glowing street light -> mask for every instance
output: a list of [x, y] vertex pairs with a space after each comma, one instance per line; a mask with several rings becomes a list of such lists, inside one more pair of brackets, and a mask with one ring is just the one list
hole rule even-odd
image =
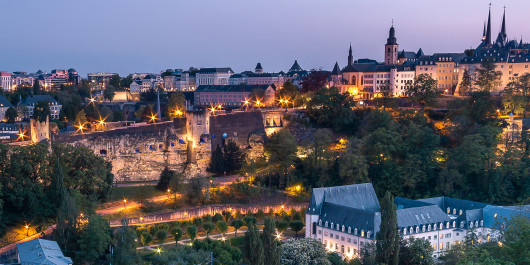
[[127, 199], [123, 199], [124, 207], [125, 210], [126, 208]]
[[161, 252], [162, 252], [160, 248], [157, 248], [156, 251], [159, 255]]
[[344, 145], [346, 142], [347, 141], [343, 138], [339, 138], [341, 139], [339, 141], [341, 145]]
[[29, 236], [29, 227], [26, 223], [25, 227], [26, 231], [26, 236]]
[[157, 114], [152, 115], [154, 114], [152, 114], [150, 118], [150, 120], [154, 123], [156, 122], [157, 116], [156, 118]]

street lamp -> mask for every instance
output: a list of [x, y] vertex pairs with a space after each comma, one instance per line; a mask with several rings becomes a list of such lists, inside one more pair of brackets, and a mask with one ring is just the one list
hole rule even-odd
[[127, 199], [123, 199], [124, 205], [124, 209], [126, 209], [126, 207]]
[[29, 236], [29, 227], [26, 223], [25, 227], [26, 229], [26, 236]]

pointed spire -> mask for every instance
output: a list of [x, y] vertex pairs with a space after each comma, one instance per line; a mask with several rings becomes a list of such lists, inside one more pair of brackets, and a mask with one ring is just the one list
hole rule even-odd
[[485, 44], [490, 45], [491, 43], [491, 2], [490, 4], [488, 16], [487, 27], [485, 40]]
[[348, 58], [348, 66], [349, 66], [353, 65], [353, 61], [352, 48], [351, 44], [350, 42], [350, 46]]
[[502, 20], [501, 33], [504, 40], [506, 39], [507, 35], [506, 31], [505, 18], [505, 13], [506, 7], [504, 7], [503, 19]]
[[387, 40], [387, 45], [397, 45], [397, 38], [395, 36], [395, 30], [393, 26], [393, 22], [392, 20], [392, 25], [389, 31], [389, 38]]
[[296, 59], [294, 63], [292, 66], [289, 71], [290, 72], [302, 71], [303, 70], [298, 63]]
[[418, 58], [422, 56], [424, 56], [424, 52], [423, 52], [422, 48], [419, 48], [418, 52], [416, 54], [416, 58]]
[[337, 61], [331, 73], [331, 75], [340, 75], [340, 68], [338, 64], [338, 63]]

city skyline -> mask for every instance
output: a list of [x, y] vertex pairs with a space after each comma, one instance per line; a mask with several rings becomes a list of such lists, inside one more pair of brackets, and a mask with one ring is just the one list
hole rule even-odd
[[[16, 26], [0, 28], [0, 39], [4, 52], [0, 56], [0, 71], [34, 71], [43, 70], [76, 68], [83, 75], [90, 72], [116, 72], [122, 75], [135, 72], [158, 72], [166, 68], [217, 67], [229, 66], [237, 72], [253, 69], [257, 62], [261, 62], [266, 72], [286, 71], [296, 59], [304, 69], [320, 68], [330, 70], [336, 60], [342, 68], [346, 65], [346, 52], [352, 42], [354, 59], [369, 58], [383, 61], [383, 46], [393, 19], [400, 50], [416, 51], [421, 47], [426, 54], [438, 52], [462, 52], [466, 49], [475, 47], [481, 42], [482, 24], [487, 17], [488, 3], [484, 1], [449, 2], [443, 5], [412, 0], [396, 4], [391, 1], [375, 3], [343, 1], [326, 2], [308, 1], [295, 1], [283, 3], [273, 1], [253, 3], [242, 1], [233, 1], [227, 4], [210, 1], [183, 3], [160, 0], [149, 6], [143, 1], [119, 1], [98, 5], [98, 1], [65, 4], [65, 0], [48, 3], [35, 2], [25, 14], [36, 18], [29, 20], [19, 20], [17, 12], [7, 12], [0, 20], [17, 21]], [[503, 7], [506, 3], [508, 38], [530, 39], [529, 33], [524, 31], [525, 17], [524, 12], [530, 4], [523, 1], [492, 1], [492, 34], [499, 32]], [[21, 10], [23, 3], [8, 2], [5, 10]], [[35, 21], [41, 21], [42, 28], [27, 30], [35, 27]], [[404, 10], [394, 14], [397, 7]], [[438, 12], [425, 12], [434, 8]], [[81, 14], [72, 10], [85, 10]]]

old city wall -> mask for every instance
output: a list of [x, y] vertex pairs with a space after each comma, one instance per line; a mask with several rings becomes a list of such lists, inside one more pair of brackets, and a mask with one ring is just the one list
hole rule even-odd
[[68, 143], [77, 146], [82, 146], [92, 149], [94, 153], [103, 157], [112, 164], [112, 171], [117, 181], [136, 181], [157, 180], [161, 172], [166, 165], [172, 169], [184, 172], [186, 178], [204, 174], [210, 161], [212, 150], [218, 146], [222, 146], [224, 140], [232, 139], [245, 150], [248, 158], [253, 159], [263, 157], [265, 141], [268, 135], [284, 126], [281, 112], [268, 111], [236, 112], [212, 115], [207, 111], [188, 111], [185, 118], [176, 119], [170, 122], [163, 122], [152, 124], [137, 125], [84, 134], [54, 135], [52, 141]]
[[133, 126], [111, 130], [84, 134], [66, 135], [58, 135], [54, 137], [53, 141], [67, 143], [77, 146], [82, 146], [90, 148], [98, 155], [102, 156], [112, 163], [112, 171], [117, 181], [133, 181], [154, 180], [158, 179], [160, 173], [166, 165], [172, 169], [181, 170], [188, 160], [187, 154], [188, 144], [192, 147], [197, 163], [196, 168], [203, 174], [211, 155], [210, 146], [206, 144], [193, 144], [194, 140], [188, 133], [185, 118], [172, 121], [140, 126]]

